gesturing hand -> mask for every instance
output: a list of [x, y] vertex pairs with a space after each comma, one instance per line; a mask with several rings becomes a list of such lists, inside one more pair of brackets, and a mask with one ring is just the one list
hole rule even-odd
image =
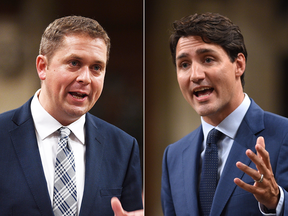
[[[246, 152], [246, 154], [256, 166], [257, 170], [255, 170], [246, 165], [241, 162], [237, 162], [236, 165], [238, 168], [253, 178], [255, 181], [254, 185], [251, 185], [244, 182], [241, 179], [237, 178], [234, 179], [235, 184], [236, 184], [243, 189], [251, 193], [255, 196], [256, 200], [265, 206], [269, 209], [276, 209], [279, 199], [280, 193], [279, 188], [274, 177], [270, 161], [269, 153], [266, 151], [265, 146], [264, 137], [258, 137], [255, 147], [256, 151], [257, 151], [257, 155], [249, 149]], [[263, 178], [261, 182], [261, 180], [263, 174]]]
[[122, 207], [121, 203], [118, 198], [114, 197], [111, 200], [111, 205], [114, 212], [115, 216], [144, 216], [144, 212], [142, 208], [142, 210], [139, 210], [131, 212], [126, 212]]

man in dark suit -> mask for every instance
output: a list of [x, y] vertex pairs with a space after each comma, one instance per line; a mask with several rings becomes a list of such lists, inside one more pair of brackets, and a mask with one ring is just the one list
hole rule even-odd
[[[288, 186], [288, 120], [284, 118], [262, 110], [258, 105], [243, 92], [247, 53], [240, 29], [227, 18], [219, 14], [205, 13], [188, 16], [174, 22], [174, 31], [170, 38], [170, 47], [173, 60], [176, 67], [178, 83], [185, 99], [201, 117], [201, 126], [175, 143], [168, 146], [165, 151], [163, 161], [162, 185], [161, 194], [163, 212], [165, 216], [208, 215], [238, 216], [249, 215], [288, 215], [288, 196], [287, 192]], [[212, 136], [218, 138], [210, 142]]]
[[[106, 67], [109, 58], [110, 40], [107, 34], [97, 21], [79, 16], [68, 16], [56, 20], [47, 27], [42, 37], [40, 47], [40, 53], [36, 61], [37, 72], [41, 81], [41, 87], [29, 101], [19, 108], [0, 115], [0, 173], [0, 215], [41, 215], [45, 216], [62, 215], [98, 216], [111, 215], [129, 215], [123, 208], [128, 211], [133, 211], [141, 216], [144, 210], [134, 211], [142, 208], [142, 179], [137, 141], [132, 137], [114, 126], [88, 113], [100, 96], [102, 91]], [[54, 173], [55, 164], [63, 165], [62, 174]], [[66, 130], [65, 135], [60, 138], [59, 128]], [[64, 152], [67, 156], [60, 158], [59, 152]]]

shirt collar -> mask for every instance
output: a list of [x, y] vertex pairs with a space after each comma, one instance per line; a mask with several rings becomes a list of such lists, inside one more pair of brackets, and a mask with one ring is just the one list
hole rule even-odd
[[[42, 106], [39, 101], [38, 96], [41, 90], [40, 88], [35, 94], [32, 100], [31, 105], [31, 111], [35, 127], [41, 140], [43, 140], [63, 126], [45, 110]], [[85, 114], [79, 118], [79, 119], [67, 126], [73, 133], [77, 138], [83, 145], [85, 142], [84, 130], [85, 118]]]
[[[232, 139], [234, 139], [241, 123], [251, 103], [250, 99], [246, 93], [244, 93], [244, 99], [240, 105], [229, 115], [218, 125], [215, 128], [222, 132], [224, 134]], [[208, 135], [209, 131], [215, 127], [211, 125], [204, 121], [204, 120], [201, 116], [202, 130], [203, 128], [204, 140], [205, 140]]]

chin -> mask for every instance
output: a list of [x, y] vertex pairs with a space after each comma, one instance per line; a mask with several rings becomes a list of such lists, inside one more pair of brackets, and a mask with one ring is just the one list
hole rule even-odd
[[68, 115], [75, 118], [79, 118], [83, 115], [87, 113], [89, 110], [85, 108], [86, 109], [74, 109], [67, 111]]
[[196, 108], [195, 110], [198, 114], [199, 115], [203, 117], [208, 116], [214, 113], [213, 111], [207, 108], [204, 108], [200, 109], [197, 110]]

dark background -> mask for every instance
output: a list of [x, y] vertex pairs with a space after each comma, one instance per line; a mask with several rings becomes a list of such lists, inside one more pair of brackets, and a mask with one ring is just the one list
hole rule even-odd
[[[16, 39], [8, 45], [3, 36], [0, 42], [0, 59], [8, 58], [9, 60], [0, 62], [0, 80], [3, 82], [0, 97], [2, 101], [0, 105], [0, 112], [15, 108], [21, 105], [33, 95], [40, 85], [35, 66], [35, 60], [38, 52], [41, 36], [46, 27], [57, 18], [69, 15], [79, 15], [89, 17], [98, 21], [107, 32], [111, 40], [111, 50], [110, 59], [107, 68], [103, 91], [100, 98], [90, 112], [95, 115], [117, 126], [136, 138], [138, 141], [142, 156], [143, 142], [143, 28], [143, 2], [138, 0], [126, 0], [122, 1], [110, 0], [102, 1], [80, 0], [44, 0], [40, 1], [34, 0], [2, 0], [0, 3], [0, 39], [2, 34], [6, 36], [11, 29], [11, 37]], [[7, 64], [7, 62], [13, 58], [13, 62]], [[14, 46], [15, 52], [11, 53], [13, 49]], [[10, 54], [12, 57], [5, 57]], [[7, 94], [11, 94], [10, 98]]]
[[246, 47], [248, 51], [248, 60], [245, 78], [246, 83], [244, 91], [259, 105], [265, 110], [288, 117], [288, 90], [287, 86], [288, 74], [288, 4], [288, 0], [244, 0], [240, 1], [234, 0], [152, 0], [145, 0], [145, 39], [146, 43], [145, 50], [145, 170], [145, 212], [147, 216], [158, 216], [162, 215], [160, 196], [161, 185], [162, 159], [165, 148], [170, 144], [180, 139], [200, 125], [200, 118], [183, 97], [177, 83], [176, 72], [170, 55], [169, 44], [169, 38], [173, 22], [185, 16], [196, 13], [211, 12], [219, 13], [228, 17], [239, 26], [244, 36]]

